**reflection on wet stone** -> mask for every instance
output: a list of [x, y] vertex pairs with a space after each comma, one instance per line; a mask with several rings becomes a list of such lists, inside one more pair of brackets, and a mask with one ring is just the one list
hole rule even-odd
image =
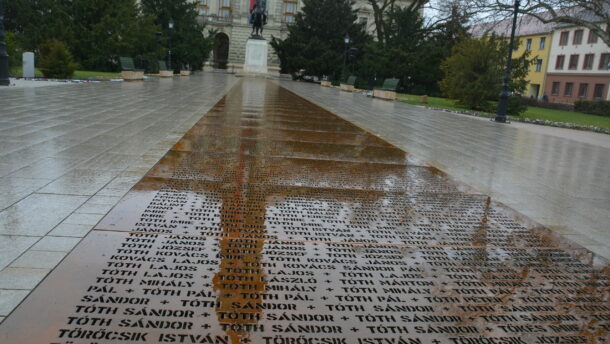
[[408, 343], [604, 343], [609, 341], [610, 319], [610, 271], [607, 261], [565, 240], [484, 195], [477, 194], [437, 170], [430, 168], [398, 149], [267, 81], [245, 79], [196, 124], [170, 152], [130, 191], [67, 258], [0, 327], [0, 343], [92, 344], [97, 343], [335, 343], [379, 344]]

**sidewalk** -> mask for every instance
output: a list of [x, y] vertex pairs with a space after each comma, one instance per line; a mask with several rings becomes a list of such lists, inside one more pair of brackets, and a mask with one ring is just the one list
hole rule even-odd
[[[564, 239], [420, 160], [264, 78], [243, 78], [175, 143], [147, 173], [119, 201], [0, 325], [0, 343], [38, 344], [201, 343], [245, 344], [274, 343], [436, 343], [558, 343], [564, 341], [607, 344], [610, 276], [608, 261]], [[30, 257], [30, 262], [44, 264], [44, 257]], [[4, 284], [11, 280], [0, 276]]]
[[560, 130], [552, 128], [497, 124], [493, 122], [418, 107], [403, 103], [380, 100], [308, 83], [281, 81], [282, 86], [311, 101], [420, 158], [465, 183], [558, 232], [570, 239], [605, 257], [610, 257], [610, 136], [585, 132]]
[[233, 86], [237, 79], [230, 75], [213, 73], [188, 77], [121, 83], [105, 82], [31, 88], [0, 88], [0, 214], [0, 321], [36, 286], [118, 201], [170, 148], [189, 129]]

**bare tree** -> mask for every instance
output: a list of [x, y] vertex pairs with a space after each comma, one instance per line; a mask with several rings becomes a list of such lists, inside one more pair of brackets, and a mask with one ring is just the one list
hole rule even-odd
[[[610, 34], [606, 29], [610, 24], [610, 0], [521, 0], [519, 13], [531, 15], [544, 23], [550, 23], [565, 24], [586, 27], [595, 33], [610, 47]], [[514, 6], [514, 0], [470, 0], [473, 7], [488, 15], [487, 18], [498, 18], [512, 13]]]
[[[386, 17], [390, 10], [391, 11], [399, 0], [366, 0], [371, 6], [373, 10], [377, 40], [380, 42], [386, 42], [385, 32], [386, 22]], [[407, 7], [411, 10], [418, 10], [424, 6], [429, 0], [411, 0]]]

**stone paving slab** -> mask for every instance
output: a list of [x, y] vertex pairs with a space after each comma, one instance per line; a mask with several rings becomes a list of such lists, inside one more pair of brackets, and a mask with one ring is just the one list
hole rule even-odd
[[610, 259], [610, 183], [610, 135], [520, 124], [504, 125], [476, 118], [427, 109], [399, 102], [376, 99], [310, 83], [286, 81], [278, 81], [282, 86], [305, 98], [440, 169], [472, 187], [479, 192], [487, 194], [563, 235], [569, 235], [573, 240]]
[[[410, 154], [376, 138], [269, 81], [246, 78], [185, 134], [183, 138], [135, 185], [21, 305], [0, 324], [0, 342], [64, 344], [93, 343], [435, 343], [551, 343], [560, 342], [605, 343], [610, 339], [610, 267], [608, 260], [546, 228], [485, 195], [474, 192], [433, 167], [417, 164]], [[9, 282], [27, 287], [38, 279], [26, 256], [5, 272]], [[303, 126], [301, 142], [297, 129], [272, 131], [279, 113], [295, 122], [327, 119], [334, 125]], [[321, 144], [319, 161], [312, 147], [311, 132], [331, 134]], [[48, 250], [38, 255], [64, 254], [56, 242], [44, 241], [36, 245]], [[219, 135], [209, 135], [207, 124], [212, 116], [222, 123]], [[98, 214], [74, 213], [74, 223], [93, 222]], [[0, 317], [11, 307], [6, 296], [0, 293]], [[392, 161], [380, 162], [380, 157], [367, 161], [375, 150]], [[341, 134], [350, 132], [349, 144]], [[360, 154], [347, 146], [362, 148]], [[344, 122], [347, 128], [337, 129]]]
[[111, 83], [63, 84], [59, 87], [21, 88], [0, 88], [0, 219], [0, 322], [36, 285], [94, 226], [118, 201], [159, 159], [162, 155], [232, 87], [237, 80], [234, 76], [223, 74], [204, 74], [185, 78], [159, 79], [133, 83]]

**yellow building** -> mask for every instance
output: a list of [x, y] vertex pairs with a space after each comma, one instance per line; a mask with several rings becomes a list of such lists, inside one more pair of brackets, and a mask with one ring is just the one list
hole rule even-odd
[[[531, 60], [529, 73], [527, 77], [528, 85], [524, 94], [525, 96], [541, 99], [544, 93], [547, 69], [549, 61], [551, 44], [553, 29], [556, 24], [545, 24], [533, 17], [525, 15], [519, 18], [517, 23], [516, 38], [520, 41], [518, 47], [514, 53], [515, 58], [521, 56], [527, 51], [531, 51], [530, 58]], [[474, 26], [472, 30], [473, 37], [481, 37], [486, 34], [490, 34], [494, 33], [499, 36], [509, 37], [512, 24], [512, 19], [508, 19], [502, 21], [491, 23], [486, 23]]]
[[515, 56], [522, 56], [526, 51], [530, 51], [530, 57], [531, 61], [528, 76], [527, 75], [528, 85], [525, 95], [529, 97], [537, 98], [541, 98], [544, 93], [547, 68], [549, 60], [552, 35], [551, 33], [527, 35], [518, 37], [520, 42], [518, 48], [515, 52]]

